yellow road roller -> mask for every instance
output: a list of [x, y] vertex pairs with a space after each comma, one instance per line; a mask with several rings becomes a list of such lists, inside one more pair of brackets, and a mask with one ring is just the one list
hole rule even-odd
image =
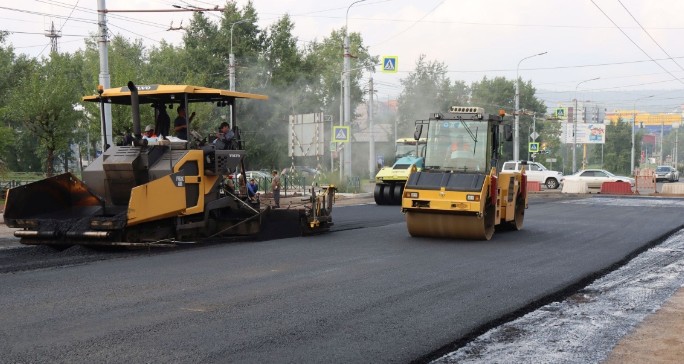
[[496, 168], [503, 142], [512, 140], [512, 127], [505, 123], [503, 110], [497, 115], [487, 114], [482, 107], [453, 106], [447, 113], [434, 113], [426, 120], [416, 121], [415, 137], [417, 141], [427, 128], [427, 144], [424, 169], [411, 174], [405, 185], [402, 200], [402, 211], [405, 215], [409, 234], [415, 237], [429, 237], [480, 240], [490, 240], [497, 229], [519, 230], [523, 227], [524, 214], [527, 204], [526, 177], [524, 170], [498, 173]]

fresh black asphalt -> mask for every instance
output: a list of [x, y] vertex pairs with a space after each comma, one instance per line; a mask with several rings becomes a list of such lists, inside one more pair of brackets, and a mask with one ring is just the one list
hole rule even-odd
[[592, 198], [581, 204], [571, 200], [531, 200], [522, 232], [497, 232], [491, 241], [452, 241], [409, 237], [399, 207], [367, 205], [336, 208], [334, 232], [311, 237], [214, 245], [159, 254], [139, 255], [79, 264], [0, 274], [0, 351], [4, 362], [202, 362], [241, 363], [400, 362], [423, 361], [457, 345], [487, 327], [561, 295], [625, 261], [629, 257], [682, 226], [682, 203], [624, 206], [611, 199]]

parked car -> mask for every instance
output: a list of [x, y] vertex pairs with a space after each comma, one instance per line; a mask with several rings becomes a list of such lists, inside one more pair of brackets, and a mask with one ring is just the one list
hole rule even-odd
[[322, 174], [321, 173], [321, 172], [314, 168], [305, 166], [294, 166], [294, 170], [291, 171], [291, 167], [286, 168], [282, 171], [282, 175], [289, 175], [289, 174], [302, 176], [305, 177], [311, 177]]
[[259, 180], [257, 179], [271, 178], [272, 176], [271, 174], [263, 171], [246, 171], [246, 176], [247, 180], [254, 178], [254, 179]]
[[591, 189], [600, 189], [603, 182], [629, 182], [632, 187], [633, 187], [636, 181], [632, 178], [624, 176], [618, 176], [608, 171], [601, 169], [587, 169], [585, 170], [581, 170], [572, 175], [565, 176], [565, 181], [584, 181], [587, 183], [587, 187]]
[[519, 171], [525, 162], [525, 169], [528, 181], [536, 181], [550, 189], [557, 189], [563, 181], [564, 177], [562, 172], [549, 170], [540, 163], [530, 161], [526, 162], [522, 161], [508, 161], [503, 164], [502, 171]]
[[664, 181], [675, 182], [679, 181], [679, 173], [677, 169], [671, 166], [658, 166], [655, 171], [656, 181]]

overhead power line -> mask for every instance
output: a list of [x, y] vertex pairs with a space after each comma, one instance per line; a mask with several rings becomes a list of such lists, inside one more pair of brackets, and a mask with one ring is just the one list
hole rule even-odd
[[664, 49], [654, 38], [641, 24], [636, 18], [622, 2], [623, 1], [617, 0], [620, 4], [625, 10], [639, 26], [649, 37], [660, 49], [664, 53], [669, 57], [669, 59], [673, 61], [680, 69], [684, 71], [684, 67], [683, 67]]
[[61, 19], [66, 19], [68, 18], [73, 21], [86, 23], [91, 24], [97, 24], [96, 20], [84, 18], [77, 18], [54, 14], [40, 12], [22, 9], [12, 8], [10, 7], [0, 6], [0, 9], [34, 15], [36, 15]]
[[[8, 33], [13, 34], [22, 34], [39, 35], [43, 35], [46, 33], [42, 32], [30, 32], [20, 31], [6, 30]], [[61, 36], [68, 37], [90, 37], [90, 35], [84, 34], [60, 34]]]
[[384, 40], [374, 44], [369, 47], [374, 47], [389, 41], [404, 33], [409, 30], [417, 24], [434, 11], [442, 5], [445, 1], [446, 0], [442, 0], [435, 6], [421, 17], [406, 28], [396, 33], [390, 37]]
[[[166, 25], [145, 20], [142, 20], [127, 16], [118, 14], [110, 14], [109, 17], [134, 23], [151, 26], [153, 27], [164, 28], [166, 27]], [[34, 1], [47, 4], [65, 8], [70, 8], [73, 6], [71, 4], [67, 4], [59, 1], [53, 0], [34, 0]], [[78, 10], [88, 14], [97, 14], [97, 10], [95, 9], [79, 6], [75, 8], [79, 9]]]
[[680, 83], [684, 84], [684, 81], [677, 77], [659, 63], [652, 57], [642, 48], [616, 23], [604, 10], [593, 0], [590, 0], [608, 20], [615, 25], [615, 26], [628, 40], [657, 65], [662, 69], [669, 74]]

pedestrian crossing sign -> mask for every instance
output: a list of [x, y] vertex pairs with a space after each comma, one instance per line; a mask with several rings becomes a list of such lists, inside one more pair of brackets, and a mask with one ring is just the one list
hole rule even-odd
[[351, 141], [350, 140], [350, 130], [349, 126], [334, 126], [333, 129], [333, 142], [343, 143]]
[[387, 73], [397, 73], [398, 69], [398, 57], [396, 56], [383, 56], [382, 61], [382, 72]]
[[530, 142], [528, 145], [528, 151], [531, 153], [536, 153], [540, 151], [539, 146], [540, 143], [536, 142]]

